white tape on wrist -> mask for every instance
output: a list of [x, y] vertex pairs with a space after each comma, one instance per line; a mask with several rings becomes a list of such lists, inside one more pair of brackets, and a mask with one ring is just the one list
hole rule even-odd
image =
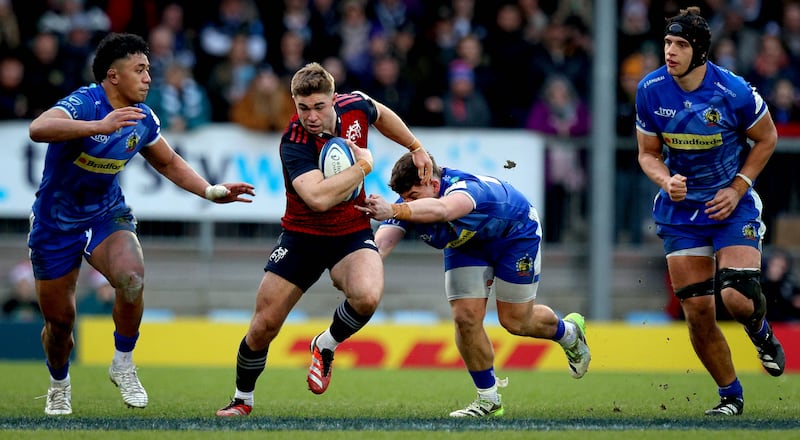
[[747, 183], [749, 187], [753, 187], [753, 183], [751, 179], [747, 176], [742, 173], [737, 173], [736, 176], [740, 178], [746, 183]]
[[221, 185], [211, 185], [205, 188], [205, 198], [211, 201], [221, 198], [226, 197], [230, 192], [225, 186]]

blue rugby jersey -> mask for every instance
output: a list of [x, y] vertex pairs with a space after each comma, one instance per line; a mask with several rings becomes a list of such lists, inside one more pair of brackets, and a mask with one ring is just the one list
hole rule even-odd
[[[148, 106], [140, 103], [135, 105], [143, 109], [147, 117], [137, 121], [136, 125], [122, 128], [108, 135], [96, 135], [64, 142], [50, 143], [47, 149], [42, 180], [38, 189], [33, 207], [33, 213], [38, 221], [49, 227], [66, 231], [84, 230], [93, 220], [126, 205], [121, 189], [118, 176], [129, 160], [143, 148], [156, 142], [160, 136], [160, 121]], [[81, 88], [57, 102], [54, 107], [62, 110], [75, 120], [100, 120], [114, 110], [108, 101], [103, 88], [96, 84]]]
[[[767, 114], [767, 106], [758, 92], [741, 77], [708, 61], [707, 71], [700, 88], [688, 93], [680, 88], [664, 66], [645, 76], [639, 84], [636, 97], [637, 129], [646, 134], [659, 136], [668, 150], [665, 163], [672, 174], [681, 174], [687, 178], [687, 201], [701, 203], [711, 200], [719, 189], [729, 186], [743, 165], [750, 148], [745, 132]], [[665, 203], [670, 203], [668, 195], [663, 189], [659, 192]]]
[[383, 225], [400, 227], [404, 229], [415, 228], [423, 242], [437, 249], [454, 248], [461, 250], [502, 249], [509, 243], [524, 238], [540, 239], [538, 217], [532, 205], [523, 194], [508, 183], [492, 177], [474, 175], [450, 168], [442, 168], [440, 198], [455, 192], [462, 192], [473, 200], [474, 208], [472, 212], [460, 218], [444, 223], [413, 223], [392, 219], [385, 221]]

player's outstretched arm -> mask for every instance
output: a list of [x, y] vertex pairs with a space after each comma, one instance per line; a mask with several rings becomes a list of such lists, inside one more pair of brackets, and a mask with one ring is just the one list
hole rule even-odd
[[364, 205], [355, 207], [376, 220], [383, 221], [391, 218], [408, 221], [414, 223], [434, 223], [451, 221], [462, 217], [473, 211], [475, 207], [471, 198], [465, 194], [459, 192], [455, 192], [444, 197], [438, 198], [422, 198], [403, 203], [390, 203], [378, 195], [371, 195], [365, 200]]
[[252, 200], [242, 195], [255, 196], [254, 185], [242, 182], [210, 185], [208, 181], [201, 176], [179, 155], [172, 149], [162, 136], [154, 144], [141, 150], [142, 155], [154, 169], [181, 188], [187, 191], [217, 203], [244, 202], [249, 204]]

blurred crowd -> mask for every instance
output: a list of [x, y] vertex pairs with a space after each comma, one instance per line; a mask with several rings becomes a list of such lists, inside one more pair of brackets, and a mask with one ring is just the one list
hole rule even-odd
[[[336, 75], [339, 91], [362, 90], [388, 104], [413, 126], [529, 127], [559, 136], [581, 136], [587, 132], [590, 118], [586, 106], [591, 94], [593, 2], [588, 0], [427, 0], [220, 0], [198, 3], [179, 0], [0, 0], [0, 67], [2, 82], [1, 119], [32, 118], [73, 89], [92, 81], [90, 57], [98, 40], [109, 31], [139, 33], [150, 42], [154, 90], [149, 99], [173, 122], [185, 130], [206, 122], [238, 121], [254, 129], [280, 130], [287, 113], [288, 80], [295, 71], [310, 60], [322, 62]], [[657, 0], [620, 0], [618, 25], [619, 105], [631, 104], [634, 87], [643, 74], [661, 64], [662, 21], [690, 3], [701, 5], [711, 25], [714, 38], [710, 59], [743, 75], [773, 104], [776, 122], [800, 122], [796, 93], [800, 55], [800, 5], [799, 1], [711, 0], [688, 2]], [[630, 110], [620, 108], [619, 135], [631, 134]]]
[[[361, 90], [388, 105], [412, 126], [522, 128], [548, 134], [547, 175], [548, 212], [547, 241], [560, 241], [571, 223], [586, 216], [586, 145], [574, 141], [590, 134], [593, 45], [593, 1], [587, 0], [213, 0], [200, 2], [185, 0], [0, 0], [0, 119], [31, 119], [79, 86], [92, 82], [91, 58], [96, 42], [109, 31], [137, 33], [149, 40], [152, 84], [147, 103], [156, 110], [166, 130], [189, 130], [210, 122], [233, 122], [253, 130], [278, 132], [294, 112], [288, 85], [292, 73], [311, 60], [321, 62], [336, 77], [338, 92]], [[756, 87], [769, 104], [781, 135], [800, 137], [800, 0], [618, 0], [616, 133], [624, 139], [634, 136], [634, 101], [637, 82], [647, 73], [662, 64], [663, 21], [689, 5], [699, 5], [712, 27], [711, 60], [742, 75]], [[633, 243], [641, 243], [653, 191], [637, 166], [635, 146], [617, 147], [619, 211], [643, 203], [645, 210], [618, 216], [618, 234]], [[790, 209], [800, 191], [800, 179], [793, 170], [800, 168], [800, 153], [778, 153], [757, 184], [765, 200], [768, 228], [776, 215]]]

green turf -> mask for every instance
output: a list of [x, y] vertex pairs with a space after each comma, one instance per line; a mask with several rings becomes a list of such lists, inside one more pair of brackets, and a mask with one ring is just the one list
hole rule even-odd
[[227, 403], [234, 389], [234, 369], [143, 367], [138, 373], [150, 396], [150, 405], [145, 410], [126, 409], [103, 367], [72, 366], [73, 416], [44, 417], [44, 399], [34, 399], [46, 392], [48, 378], [43, 363], [0, 363], [0, 426], [3, 438], [43, 439], [48, 438], [111, 438], [152, 438], [155, 430], [160, 438], [263, 438], [263, 431], [271, 431], [270, 438], [317, 439], [323, 430], [326, 440], [365, 435], [369, 438], [458, 438], [469, 439], [486, 438], [487, 431], [503, 431], [502, 439], [530, 438], [533, 430], [537, 438], [574, 439], [577, 431], [592, 438], [683, 439], [698, 435], [705, 439], [753, 438], [756, 430], [766, 430], [782, 439], [800, 438], [800, 374], [774, 378], [762, 373], [741, 376], [745, 391], [745, 415], [733, 418], [708, 418], [702, 412], [717, 403], [716, 387], [705, 372], [667, 373], [610, 373], [590, 371], [582, 380], [573, 380], [567, 372], [559, 373], [514, 370], [497, 372], [510, 379], [508, 388], [501, 390], [507, 415], [492, 420], [452, 420], [446, 414], [472, 401], [475, 391], [466, 372], [455, 370], [395, 370], [335, 369], [331, 388], [319, 397], [307, 391], [304, 369], [267, 369], [258, 382], [255, 408], [250, 417], [232, 420], [215, 418], [214, 411]]

